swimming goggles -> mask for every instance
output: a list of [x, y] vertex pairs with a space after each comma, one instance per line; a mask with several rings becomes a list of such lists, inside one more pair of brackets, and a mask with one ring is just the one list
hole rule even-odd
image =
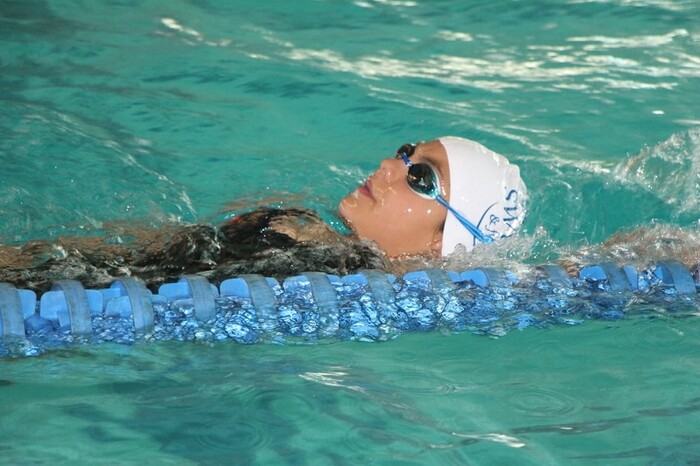
[[493, 238], [484, 234], [472, 223], [452, 207], [449, 204], [440, 194], [440, 185], [438, 176], [431, 165], [424, 163], [414, 163], [409, 160], [415, 151], [416, 144], [403, 144], [397, 151], [395, 157], [402, 159], [408, 168], [407, 181], [408, 187], [422, 198], [435, 200], [446, 208], [451, 212], [463, 226], [478, 240], [485, 244], [489, 244], [493, 242]]

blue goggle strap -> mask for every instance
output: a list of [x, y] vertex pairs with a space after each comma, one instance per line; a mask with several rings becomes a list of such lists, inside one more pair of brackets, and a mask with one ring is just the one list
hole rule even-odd
[[478, 240], [485, 244], [490, 244], [494, 241], [492, 237], [484, 235], [479, 229], [463, 216], [454, 209], [448, 203], [441, 195], [437, 195], [436, 200], [442, 205], [447, 208], [449, 212], [453, 214], [464, 227]]
[[[442, 205], [447, 208], [470, 233], [477, 239], [485, 244], [489, 244], [493, 242], [493, 238], [485, 235], [475, 226], [468, 220], [453, 208], [447, 202], [439, 193], [433, 198], [436, 200]], [[403, 152], [396, 153], [401, 157], [407, 167], [411, 167], [413, 164], [409, 159], [409, 157]]]

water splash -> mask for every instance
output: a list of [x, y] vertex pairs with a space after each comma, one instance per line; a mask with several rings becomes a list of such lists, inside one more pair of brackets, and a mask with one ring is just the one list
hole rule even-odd
[[621, 162], [614, 170], [615, 178], [624, 183], [642, 188], [674, 208], [677, 213], [688, 213], [700, 216], [700, 155], [700, 127], [695, 127], [682, 132], [674, 134], [668, 139], [652, 147], [643, 149], [639, 154]]

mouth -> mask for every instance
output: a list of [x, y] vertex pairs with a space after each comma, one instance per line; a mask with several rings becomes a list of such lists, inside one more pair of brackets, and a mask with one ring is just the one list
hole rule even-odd
[[371, 182], [368, 178], [365, 183], [357, 188], [357, 190], [359, 193], [368, 197], [371, 199], [374, 199], [374, 197], [371, 190]]

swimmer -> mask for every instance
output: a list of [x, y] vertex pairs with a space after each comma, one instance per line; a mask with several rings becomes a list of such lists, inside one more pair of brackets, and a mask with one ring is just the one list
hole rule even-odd
[[405, 144], [381, 162], [377, 170], [359, 187], [340, 202], [339, 215], [355, 234], [348, 236], [341, 235], [308, 210], [263, 208], [238, 216], [217, 228], [206, 225], [171, 225], [152, 231], [123, 228], [110, 238], [79, 237], [61, 238], [54, 242], [32, 242], [16, 247], [0, 247], [0, 279], [18, 287], [44, 291], [57, 279], [77, 279], [90, 289], [106, 286], [120, 276], [137, 276], [152, 287], [175, 280], [184, 274], [199, 273], [214, 282], [245, 273], [254, 273], [279, 278], [311, 271], [345, 274], [361, 269], [390, 269], [391, 262], [406, 257], [437, 259], [447, 256], [459, 248], [467, 252], [480, 244], [488, 244], [516, 233], [525, 218], [527, 191], [517, 166], [510, 164], [506, 158], [473, 141], [456, 137], [445, 137], [425, 143]]
[[401, 146], [394, 157], [383, 160], [378, 169], [364, 184], [342, 200], [339, 206], [340, 215], [359, 237], [371, 240], [391, 257], [420, 254], [440, 257], [450, 255], [460, 243], [467, 251], [481, 243], [487, 244], [515, 233], [524, 221], [527, 191], [517, 166], [510, 164], [506, 158], [473, 141], [455, 137], [445, 137], [437, 140], [416, 145], [408, 144]]

